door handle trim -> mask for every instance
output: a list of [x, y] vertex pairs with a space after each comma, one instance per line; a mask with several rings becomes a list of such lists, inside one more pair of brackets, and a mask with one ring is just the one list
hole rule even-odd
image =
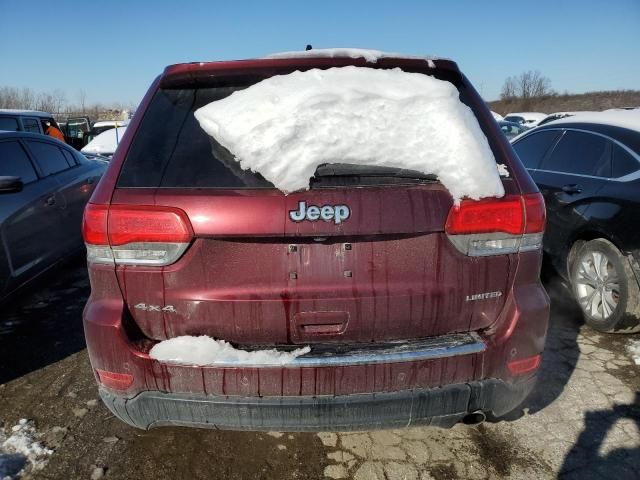
[[567, 184], [562, 187], [562, 191], [569, 194], [578, 194], [582, 192], [582, 188], [580, 185], [576, 184]]

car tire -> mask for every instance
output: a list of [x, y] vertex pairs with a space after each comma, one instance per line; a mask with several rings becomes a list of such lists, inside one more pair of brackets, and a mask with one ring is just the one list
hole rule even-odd
[[599, 238], [578, 245], [570, 266], [570, 277], [573, 293], [582, 311], [586, 324], [599, 331], [610, 333], [631, 333], [640, 331], [640, 287], [628, 260], [612, 243], [605, 239]]

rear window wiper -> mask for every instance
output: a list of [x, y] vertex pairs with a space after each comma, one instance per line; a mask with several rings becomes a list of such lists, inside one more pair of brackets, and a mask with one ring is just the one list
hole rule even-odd
[[428, 181], [438, 181], [437, 175], [427, 174], [418, 171], [393, 167], [376, 166], [372, 166], [352, 164], [334, 163], [336, 164], [323, 164], [318, 166], [314, 175], [315, 178], [326, 177], [378, 177], [414, 179]]

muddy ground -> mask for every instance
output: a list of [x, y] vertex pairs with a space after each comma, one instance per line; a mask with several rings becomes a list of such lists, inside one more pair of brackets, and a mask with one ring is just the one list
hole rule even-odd
[[28, 460], [0, 448], [0, 474], [35, 479], [302, 479], [347, 478], [357, 479], [554, 478], [640, 478], [640, 390], [639, 367], [634, 364], [626, 350], [631, 341], [640, 337], [603, 335], [586, 328], [556, 278], [551, 283], [553, 310], [548, 341], [538, 388], [525, 404], [509, 418], [473, 427], [459, 425], [450, 430], [427, 428], [336, 434], [247, 433], [179, 428], [163, 428], [145, 432], [130, 428], [113, 417], [100, 402], [87, 357], [81, 323], [81, 312], [90, 291], [82, 260], [64, 266], [0, 311], [0, 439], [11, 435], [11, 428], [24, 418], [35, 428], [34, 438], [52, 451], [35, 469]]

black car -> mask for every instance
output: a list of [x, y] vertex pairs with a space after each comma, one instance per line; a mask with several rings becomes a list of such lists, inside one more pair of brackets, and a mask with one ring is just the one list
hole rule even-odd
[[9, 295], [39, 275], [82, 249], [81, 223], [84, 207], [107, 165], [104, 161], [90, 160], [77, 151], [57, 140], [44, 135], [21, 132], [0, 132], [0, 300], [6, 299]]
[[587, 323], [598, 330], [608, 332], [632, 332], [640, 330], [640, 124], [640, 114], [610, 115], [603, 113], [581, 117], [577, 116], [546, 124], [528, 132], [514, 142], [513, 147], [544, 195], [548, 213], [548, 224], [544, 239], [544, 252], [557, 271], [569, 281]]

